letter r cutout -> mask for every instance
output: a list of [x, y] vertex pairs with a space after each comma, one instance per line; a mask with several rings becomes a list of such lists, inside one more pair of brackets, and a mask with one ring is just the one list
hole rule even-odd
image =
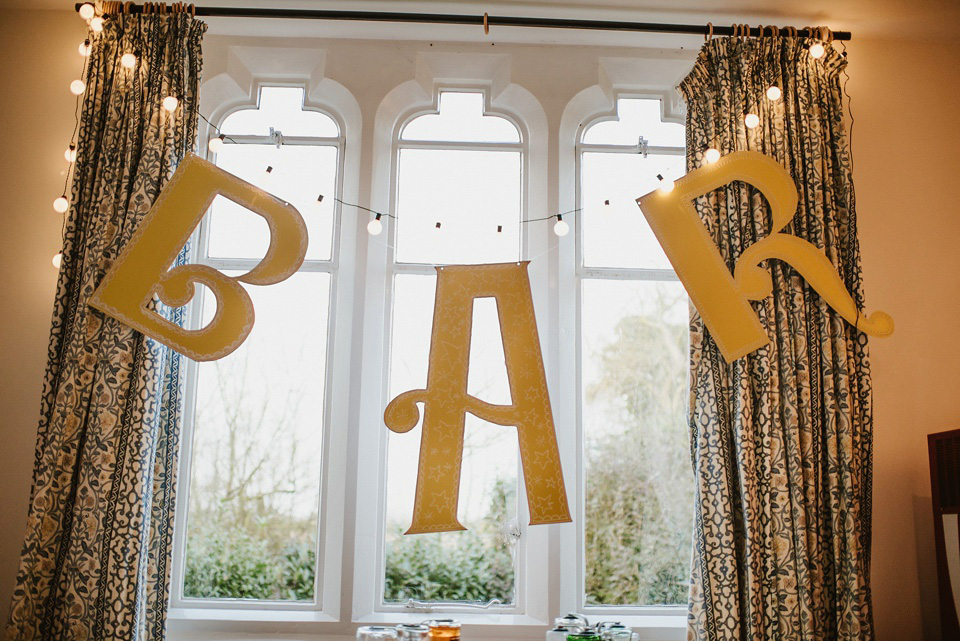
[[[181, 163], [91, 298], [89, 304], [175, 350], [199, 361], [218, 359], [231, 353], [246, 339], [253, 327], [254, 313], [252, 301], [239, 282], [261, 285], [275, 284], [291, 276], [303, 262], [307, 246], [307, 233], [303, 219], [294, 207], [190, 153]], [[269, 248], [263, 259], [248, 273], [232, 278], [209, 266], [193, 264], [169, 269], [218, 193], [265, 218], [271, 233]], [[186, 305], [195, 295], [196, 283], [204, 284], [211, 290], [217, 301], [215, 316], [207, 326], [197, 330], [188, 330], [175, 325], [149, 309], [153, 296], [172, 308]]]
[[773, 159], [757, 152], [743, 151], [728, 154], [712, 165], [708, 165], [690, 173], [676, 181], [675, 188], [668, 192], [657, 190], [637, 199], [638, 204], [725, 359], [731, 362], [767, 344], [769, 337], [749, 302], [751, 297], [735, 279], [694, 207], [695, 199], [736, 180], [744, 181], [758, 189], [766, 198], [771, 207], [774, 233], [788, 223], [796, 210], [798, 202], [796, 189], [788, 173]]
[[[677, 181], [674, 189], [668, 192], [655, 191], [636, 200], [726, 361], [731, 362], [767, 344], [770, 339], [748, 301], [766, 298], [773, 289], [771, 277], [760, 265], [763, 260], [778, 259], [787, 263], [840, 315], [859, 330], [875, 336], [889, 336], [893, 331], [893, 318], [879, 310], [868, 316], [861, 312], [826, 255], [814, 245], [798, 237], [780, 232], [790, 221], [798, 206], [798, 194], [791, 175], [773, 158], [753, 150], [729, 153], [714, 164], [701, 167]], [[769, 203], [771, 214], [771, 229], [765, 237], [746, 248], [738, 258], [732, 274], [694, 208], [693, 200], [735, 180], [746, 182], [760, 191]]]
[[[517, 426], [521, 461], [532, 525], [571, 521], [569, 513], [527, 271], [528, 262], [518, 263], [437, 267], [437, 287], [426, 389], [412, 390], [399, 395], [388, 404], [384, 416], [385, 425], [394, 432], [403, 433], [415, 428], [421, 416], [416, 404], [424, 402], [423, 422], [417, 484], [412, 525], [406, 534], [464, 530], [457, 517], [466, 412], [498, 425]], [[474, 299], [493, 296], [497, 304], [512, 405], [492, 405], [468, 394], [467, 386]]]

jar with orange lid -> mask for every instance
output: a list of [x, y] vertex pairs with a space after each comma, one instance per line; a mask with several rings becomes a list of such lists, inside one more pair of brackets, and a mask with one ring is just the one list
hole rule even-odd
[[431, 641], [460, 641], [460, 631], [461, 623], [452, 619], [438, 619], [425, 622], [429, 629], [428, 639]]

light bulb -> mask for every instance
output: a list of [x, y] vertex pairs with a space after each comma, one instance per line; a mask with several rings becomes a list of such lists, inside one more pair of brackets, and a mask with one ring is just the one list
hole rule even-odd
[[555, 234], [559, 237], [566, 236], [569, 232], [569, 226], [567, 222], [563, 220], [558, 215], [558, 219], [554, 226], [553, 230]]
[[766, 94], [767, 98], [772, 101], [776, 101], [780, 99], [782, 95], [781, 89], [776, 85], [772, 85], [767, 89]]
[[178, 107], [179, 101], [176, 97], [171, 95], [164, 98], [162, 102], [162, 106], [166, 111], [171, 112], [175, 111]]
[[65, 160], [69, 163], [75, 162], [77, 155], [76, 145], [71, 144], [64, 152], [64, 156]]
[[91, 19], [89, 24], [92, 31], [97, 33], [102, 32], [103, 28], [104, 21], [102, 17], [97, 16]]
[[208, 144], [208, 148], [211, 152], [215, 153], [219, 152], [222, 148], [224, 144], [224, 134], [219, 136], [211, 139]]
[[759, 117], [756, 114], [750, 113], [746, 115], [744, 120], [747, 127], [751, 129], [755, 128], [759, 125], [760, 121]]
[[85, 84], [82, 80], [78, 79], [71, 82], [70, 87], [70, 91], [75, 95], [81, 95], [85, 90]]
[[61, 196], [56, 199], [53, 203], [53, 209], [58, 213], [65, 213], [69, 207], [69, 202], [65, 196]]
[[380, 216], [378, 216], [369, 222], [367, 226], [367, 230], [370, 235], [377, 236], [382, 232], [383, 228], [381, 221], [379, 220]]
[[673, 180], [669, 179], [661, 180], [661, 184], [659, 188], [662, 193], [668, 193], [674, 190], [675, 184]]
[[95, 9], [93, 5], [89, 3], [85, 3], [80, 6], [78, 12], [81, 18], [85, 20], [89, 20], [94, 17], [95, 13]]
[[705, 152], [704, 157], [705, 161], [711, 164], [716, 162], [720, 159], [721, 155], [720, 151], [715, 148], [708, 148]]
[[132, 53], [127, 52], [123, 54], [121, 58], [121, 65], [128, 69], [134, 68], [136, 64], [136, 56]]
[[90, 41], [88, 39], [79, 44], [78, 51], [81, 55], [85, 57], [90, 55], [92, 48]]
[[821, 43], [817, 42], [810, 46], [809, 50], [810, 54], [814, 59], [818, 59], [822, 57], [825, 52], [825, 46]]
[[54, 255], [51, 261], [52, 265], [59, 270], [61, 266], [62, 260], [62, 252]]

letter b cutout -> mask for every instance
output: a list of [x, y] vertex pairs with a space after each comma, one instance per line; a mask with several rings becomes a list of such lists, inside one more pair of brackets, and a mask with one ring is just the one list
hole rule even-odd
[[[420, 418], [417, 402], [425, 403], [413, 521], [406, 534], [464, 530], [457, 517], [466, 412], [492, 423], [517, 427], [521, 460], [532, 525], [570, 521], [553, 420], [548, 394], [526, 263], [518, 263], [439, 267], [426, 389], [408, 391], [394, 398], [387, 406], [383, 419], [390, 430], [401, 433], [414, 429]], [[493, 296], [497, 304], [512, 405], [492, 405], [466, 393], [474, 299]]]
[[[295, 272], [303, 262], [307, 246], [307, 234], [303, 219], [293, 206], [191, 154], [184, 159], [90, 300], [89, 304], [179, 352], [199, 361], [216, 360], [231, 353], [246, 339], [253, 327], [254, 313], [251, 299], [240, 284], [270, 285], [283, 281]], [[209, 266], [192, 264], [169, 269], [217, 194], [223, 195], [266, 219], [271, 233], [270, 245], [262, 261], [246, 274], [232, 278]], [[177, 307], [187, 304], [195, 295], [196, 283], [205, 284], [216, 296], [217, 308], [213, 321], [199, 330], [188, 330], [171, 323], [147, 308], [155, 295], [166, 305]]]

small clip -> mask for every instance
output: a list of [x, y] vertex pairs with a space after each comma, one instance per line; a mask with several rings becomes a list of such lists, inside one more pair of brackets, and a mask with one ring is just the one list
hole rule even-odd
[[283, 145], [283, 139], [282, 132], [271, 127], [270, 127], [269, 131], [269, 135], [278, 149]]

